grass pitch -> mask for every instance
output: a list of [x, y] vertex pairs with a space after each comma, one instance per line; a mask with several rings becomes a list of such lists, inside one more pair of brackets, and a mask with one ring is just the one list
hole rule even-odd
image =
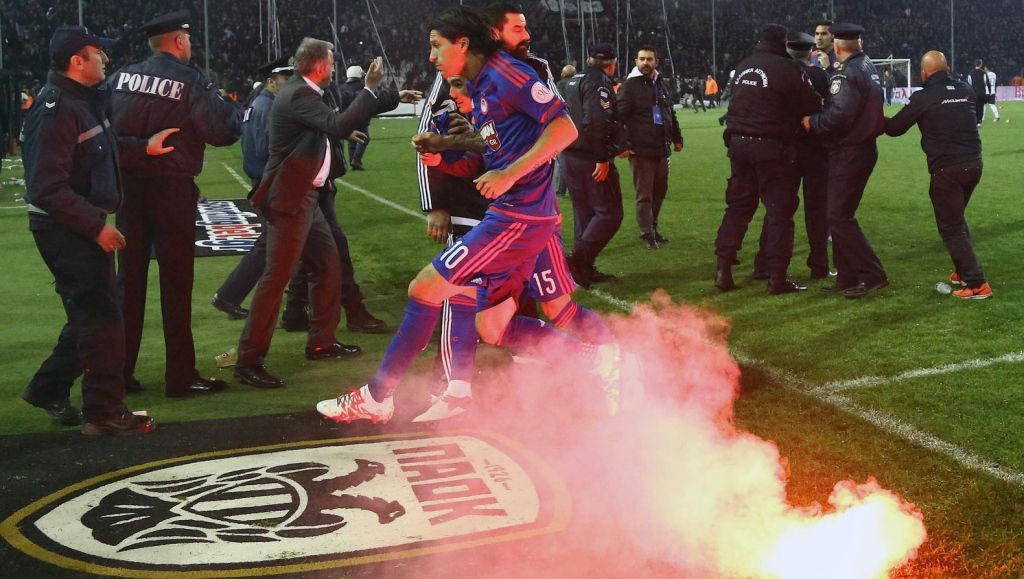
[[[982, 125], [985, 172], [967, 213], [975, 245], [996, 294], [992, 300], [968, 303], [938, 294], [933, 286], [947, 277], [952, 266], [936, 230], [927, 194], [928, 174], [915, 131], [899, 139], [879, 138], [880, 157], [857, 216], [887, 270], [892, 285], [858, 301], [822, 294], [817, 283], [801, 295], [767, 296], [763, 282], [748, 280], [762, 213], [756, 217], [734, 272], [742, 289], [722, 295], [711, 285], [714, 269], [713, 241], [722, 215], [728, 166], [715, 109], [706, 114], [678, 111], [686, 140], [685, 151], [672, 157], [669, 196], [661, 213], [661, 230], [672, 241], [656, 252], [647, 250], [639, 239], [633, 213], [631, 175], [626, 163], [618, 161], [627, 208], [622, 229], [599, 259], [600, 269], [619, 276], [618, 282], [598, 286], [603, 294], [581, 290], [576, 295], [583, 304], [605, 312], [617, 308], [610, 299], [642, 301], [661, 287], [677, 300], [719, 313], [731, 321], [731, 347], [744, 368], [743, 393], [736, 410], [740, 426], [777, 443], [789, 461], [791, 501], [798, 504], [824, 500], [836, 480], [873, 477], [921, 507], [930, 536], [918, 559], [900, 572], [907, 576], [1021, 577], [1024, 571], [1024, 403], [1022, 399], [1024, 248], [1021, 166], [1024, 161], [1024, 103], [1004, 103], [1003, 122]], [[43, 432], [58, 428], [17, 396], [52, 347], [64, 319], [51, 279], [31, 240], [23, 207], [20, 161], [7, 158], [0, 179], [0, 253], [4, 270], [0, 293], [0, 434]], [[162, 397], [163, 351], [155, 261], [138, 375], [148, 390], [129, 399], [132, 409], [146, 409], [161, 422], [306, 411], [318, 400], [363, 382], [373, 372], [390, 337], [339, 333], [340, 340], [360, 344], [367, 354], [353, 362], [311, 363], [302, 358], [303, 336], [278, 331], [267, 363], [289, 386], [282, 391], [266, 392], [235, 384], [224, 395], [175, 401]], [[423, 220], [385, 205], [353, 189], [342, 186], [337, 204], [369, 310], [394, 325], [401, 319], [407, 282], [438, 249], [426, 236]], [[413, 120], [375, 120], [364, 172], [351, 172], [344, 181], [416, 212], [419, 208], [413, 155], [407, 141], [416, 128]], [[228, 372], [214, 368], [213, 356], [236, 345], [242, 326], [209, 306], [209, 298], [238, 258], [197, 259], [192, 322], [201, 374], [231, 378]], [[238, 147], [209, 150], [199, 186], [208, 198], [240, 198], [247, 192], [228, 169], [241, 170]], [[798, 213], [796, 251], [790, 273], [797, 282], [808, 282], [802, 213]], [[571, 239], [571, 205], [563, 200], [566, 238]], [[431, 364], [425, 354], [419, 368]]]

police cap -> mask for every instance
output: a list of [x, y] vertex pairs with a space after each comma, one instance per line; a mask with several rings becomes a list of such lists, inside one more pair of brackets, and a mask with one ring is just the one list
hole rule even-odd
[[286, 56], [267, 63], [257, 69], [257, 74], [264, 79], [269, 77], [272, 75], [279, 75], [290, 76], [294, 73], [294, 69], [290, 62], [289, 57]]
[[601, 42], [591, 46], [588, 52], [589, 57], [607, 60], [611, 60], [616, 58], [615, 52], [615, 48], [611, 43]]
[[836, 23], [831, 26], [831, 31], [836, 39], [847, 40], [854, 40], [858, 39], [865, 33], [865, 29], [861, 26], [852, 23], [840, 22], [841, 23]]
[[805, 50], [813, 48], [815, 45], [815, 40], [810, 34], [803, 32], [799, 32], [792, 35], [786, 41], [787, 46], [796, 50]]
[[52, 60], [62, 62], [68, 59], [86, 46], [94, 46], [107, 51], [116, 44], [118, 40], [100, 37], [91, 34], [85, 26], [61, 26], [56, 29], [50, 41], [49, 51]]
[[191, 27], [191, 13], [184, 9], [173, 12], [156, 16], [142, 26], [142, 28], [148, 37], [152, 37], [176, 30], [189, 30]]

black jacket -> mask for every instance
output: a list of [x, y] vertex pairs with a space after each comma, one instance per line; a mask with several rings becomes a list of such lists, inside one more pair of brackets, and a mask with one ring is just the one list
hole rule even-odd
[[579, 132], [578, 138], [566, 149], [566, 153], [598, 162], [607, 162], [613, 159], [621, 149], [617, 143], [618, 133], [616, 102], [612, 81], [601, 68], [594, 66], [571, 78], [567, 84], [565, 99], [568, 106], [571, 118]]
[[885, 119], [885, 133], [891, 136], [898, 136], [907, 132], [914, 124], [918, 124], [921, 134], [921, 145], [927, 157], [929, 170], [932, 174], [942, 168], [981, 162], [981, 143], [976, 122], [975, 103], [977, 98], [972, 88], [962, 82], [951, 79], [945, 71], [930, 77], [924, 84], [922, 90], [915, 92], [910, 98], [909, 103], [892, 118]]
[[326, 152], [328, 136], [332, 139], [332, 149], [339, 148], [338, 141], [346, 137], [374, 114], [377, 108], [376, 98], [368, 91], [363, 90], [344, 113], [334, 112], [324, 101], [321, 95], [308, 85], [301, 75], [295, 74], [282, 87], [275, 99], [271, 111], [269, 135], [269, 159], [262, 179], [253, 194], [252, 201], [255, 206], [265, 206], [284, 213], [295, 213], [301, 205], [300, 201], [312, 188], [312, 184], [321, 168]]
[[884, 96], [877, 70], [868, 57], [862, 52], [851, 56], [840, 65], [836, 74], [832, 76], [829, 90], [830, 96], [824, 110], [820, 113], [811, 116], [812, 131], [821, 137], [826, 147], [832, 149], [859, 145], [874, 141], [884, 130], [883, 102]]
[[815, 92], [797, 62], [790, 58], [783, 47], [760, 41], [754, 53], [739, 63], [731, 83], [731, 98], [726, 119], [726, 141], [731, 134], [785, 140], [795, 139], [800, 129], [800, 118], [820, 109], [820, 98]]
[[[328, 93], [332, 95], [331, 97], [325, 96], [325, 100], [332, 98], [336, 99], [339, 110], [343, 111], [348, 108], [359, 94], [365, 87], [364, 80], [351, 78], [342, 83], [336, 83], [332, 84]], [[369, 127], [369, 118], [366, 123], [355, 129], [363, 132], [367, 132]]]
[[108, 78], [105, 85], [111, 90], [111, 120], [118, 135], [146, 138], [166, 128], [177, 127], [182, 130], [166, 139], [165, 145], [174, 146], [176, 150], [164, 155], [121, 160], [121, 169], [127, 173], [151, 175], [167, 174], [196, 176], [201, 173], [206, 145], [223, 146], [230, 145], [237, 141], [241, 132], [240, 114], [234, 105], [220, 96], [218, 90], [201, 71], [183, 63], [168, 53], [157, 53], [143, 61], [126, 66]]
[[986, 74], [984, 70], [979, 68], [973, 68], [968, 75], [969, 84], [976, 95], [986, 95]]
[[[30, 227], [34, 229], [46, 228], [56, 222], [89, 239], [95, 239], [106, 223], [106, 215], [115, 212], [121, 203], [122, 193], [118, 164], [117, 141], [104, 112], [106, 93], [80, 84], [60, 74], [50, 72], [47, 83], [26, 116], [23, 127], [24, 141], [22, 149], [27, 189], [26, 200], [29, 205]], [[126, 154], [135, 157], [145, 156], [145, 141], [126, 139]]]
[[[667, 88], [660, 75], [653, 79], [642, 74], [625, 79], [617, 95], [618, 114], [625, 138], [625, 147], [639, 156], [648, 157], [666, 157], [670, 155], [673, 144], [683, 145], [683, 139]], [[654, 124], [654, 106], [658, 107], [662, 124]]]

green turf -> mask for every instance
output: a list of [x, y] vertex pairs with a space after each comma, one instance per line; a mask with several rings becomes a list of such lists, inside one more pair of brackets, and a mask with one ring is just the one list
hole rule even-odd
[[[672, 241], [659, 251], [647, 251], [637, 237], [629, 166], [619, 161], [626, 204], [624, 225], [597, 264], [621, 279], [600, 289], [626, 301], [644, 300], [657, 288], [665, 288], [675, 299], [720, 313], [731, 321], [731, 346], [737, 354], [767, 362], [810, 385], [904, 372], [1022, 351], [1024, 234], [1020, 171], [1024, 156], [1019, 123], [1024, 123], [1024, 103], [1004, 103], [1002, 116], [1015, 124], [987, 122], [982, 128], [986, 172], [967, 213], [975, 243], [997, 296], [989, 301], [963, 302], [937, 294], [932, 288], [949, 274], [950, 262], [936, 231], [927, 194], [928, 177], [916, 130], [899, 139], [880, 138], [880, 160], [857, 216], [887, 270], [893, 285], [862, 300], [848, 300], [818, 292], [819, 282], [800, 295], [766, 296], [763, 283], [748, 280], [759, 229], [759, 214], [735, 270], [741, 290], [722, 295], [712, 287], [714, 237], [721, 218], [728, 165], [715, 110], [703, 115], [679, 111], [687, 148], [673, 157], [669, 196], [661, 215], [661, 230]], [[744, 394], [737, 405], [737, 419], [744, 428], [778, 442], [791, 470], [790, 494], [796, 502], [824, 501], [835, 480], [874, 476], [923, 508], [931, 538], [906, 576], [1019, 577], [1024, 566], [1024, 489], [963, 467], [947, 457], [919, 447], [774, 381], [757, 366], [744, 367]], [[979, 369], [888, 383], [846, 393], [856, 403], [888, 414], [981, 457], [1020, 471], [1024, 466], [1020, 363], [1002, 363]], [[359, 343], [368, 353], [357, 362], [309, 363], [302, 358], [303, 336], [278, 331], [267, 364], [290, 384], [285, 390], [266, 392], [235, 385], [226, 394], [195, 400], [169, 400], [162, 397], [163, 350], [155, 263], [138, 375], [148, 390], [129, 399], [133, 408], [144, 408], [164, 422], [306, 410], [317, 400], [365, 380], [379, 360], [389, 336], [339, 334], [342, 341]], [[64, 318], [48, 274], [33, 246], [22, 209], [0, 209], [0, 253], [4, 270], [0, 314], [0, 434], [43, 432], [56, 429], [17, 395], [53, 344]], [[342, 186], [337, 211], [348, 234], [359, 278], [370, 310], [394, 325], [401, 318], [406, 283], [437, 249], [426, 236], [424, 222]], [[344, 180], [418, 212], [419, 202], [409, 137], [416, 127], [413, 120], [375, 120], [364, 172], [351, 173]], [[192, 321], [201, 373], [229, 377], [213, 367], [213, 356], [235, 345], [242, 325], [209, 307], [208, 299], [238, 258], [197, 259]], [[210, 151], [199, 183], [207, 198], [238, 198], [246, 191], [224, 167], [241, 170], [238, 147]], [[18, 206], [22, 188], [10, 180], [21, 169], [9, 159], [0, 178], [0, 207]], [[807, 282], [802, 221], [798, 221], [792, 278]], [[576, 294], [582, 303], [607, 312], [615, 307], [588, 291]], [[572, 231], [571, 206], [563, 200], [564, 232]]]

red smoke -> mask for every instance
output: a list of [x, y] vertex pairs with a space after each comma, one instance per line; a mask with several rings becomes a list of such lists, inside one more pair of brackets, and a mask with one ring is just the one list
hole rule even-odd
[[[786, 474], [776, 445], [735, 427], [732, 408], [739, 393], [740, 370], [726, 348], [727, 325], [716, 316], [673, 303], [665, 293], [656, 293], [650, 304], [637, 306], [629, 315], [607, 318], [625, 350], [635, 355], [646, 393], [639, 405], [611, 419], [603, 415], [603, 393], [587, 362], [548, 352], [549, 364], [510, 364], [499, 370], [486, 370], [473, 386], [478, 407], [464, 419], [438, 424], [438, 429], [471, 427], [500, 431], [524, 441], [562, 475], [573, 499], [573, 521], [569, 530], [543, 539], [526, 554], [511, 546], [487, 554], [488, 577], [665, 577], [876, 578], [912, 559], [926, 535], [921, 513], [872, 479], [863, 484], [837, 482], [827, 507], [794, 507], [786, 501]], [[636, 378], [636, 369], [623, 371], [626, 378]]]

